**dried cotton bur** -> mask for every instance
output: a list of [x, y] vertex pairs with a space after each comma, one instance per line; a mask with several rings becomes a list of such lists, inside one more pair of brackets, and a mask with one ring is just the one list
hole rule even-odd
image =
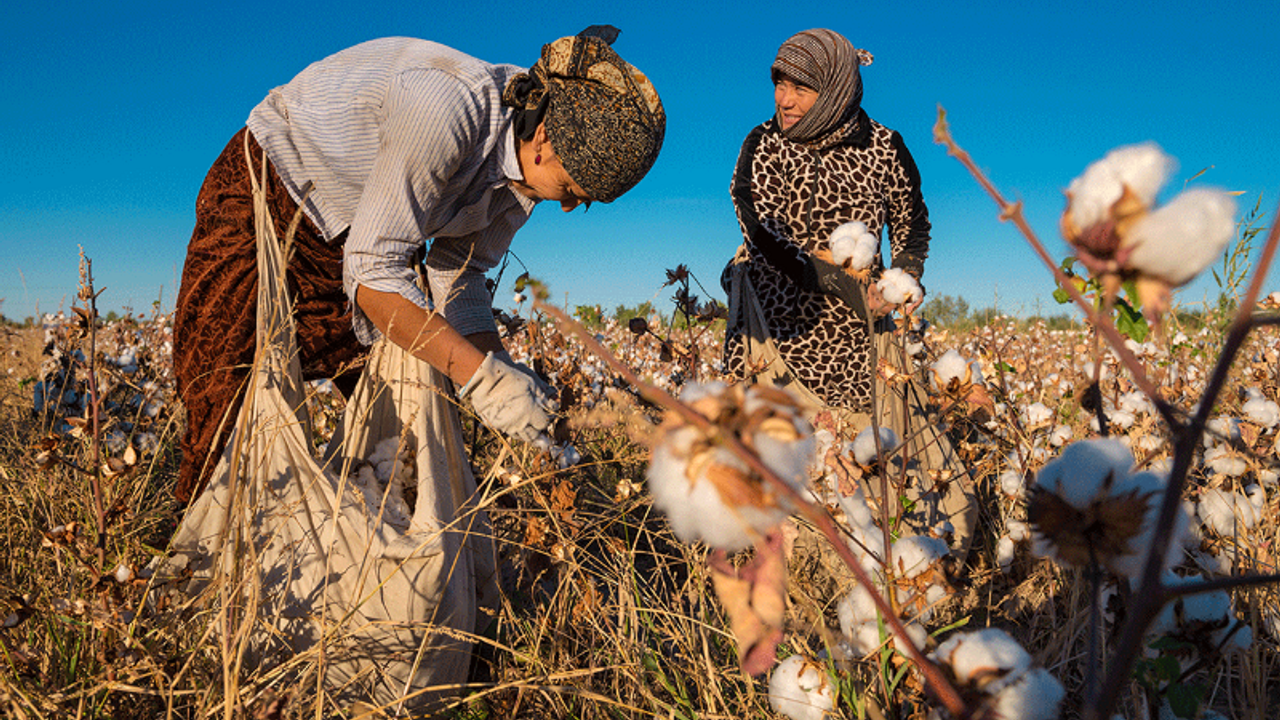
[[[724, 434], [735, 438], [757, 455], [766, 468], [799, 493], [804, 489], [813, 448], [812, 429], [792, 395], [775, 388], [730, 386], [717, 382], [687, 385], [680, 399], [712, 424], [708, 431], [670, 410], [655, 434], [647, 477], [655, 507], [666, 514], [677, 537], [688, 543], [702, 541], [714, 549], [708, 560], [715, 588], [737, 639], [739, 660], [747, 674], [761, 674], [773, 664], [776, 644], [781, 640], [785, 613], [787, 575], [779, 527], [793, 505], [722, 443]], [[728, 561], [727, 554], [755, 545], [753, 558], [736, 568]]]

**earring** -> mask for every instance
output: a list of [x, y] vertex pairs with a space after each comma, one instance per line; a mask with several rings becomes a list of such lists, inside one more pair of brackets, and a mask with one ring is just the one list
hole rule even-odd
[[535, 165], [537, 165], [541, 163], [541, 158], [542, 160], [541, 154], [537, 154], [534, 159]]

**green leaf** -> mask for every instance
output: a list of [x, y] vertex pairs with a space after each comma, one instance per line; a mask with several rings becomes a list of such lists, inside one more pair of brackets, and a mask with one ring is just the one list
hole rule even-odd
[[995, 368], [1002, 372], [1016, 373], [1016, 369], [1008, 363], [1003, 361], [995, 363]]
[[1201, 685], [1177, 684], [1169, 687], [1165, 696], [1173, 713], [1178, 717], [1191, 719], [1198, 717], [1198, 710], [1205, 696], [1205, 688]]
[[1130, 305], [1125, 302], [1121, 301], [1116, 303], [1118, 314], [1116, 320], [1116, 328], [1123, 334], [1137, 342], [1144, 342], [1149, 332], [1149, 327], [1144, 317]]
[[1067, 291], [1060, 287], [1058, 287], [1053, 293], [1052, 295], [1055, 301], [1059, 304], [1064, 304], [1069, 303], [1071, 299]]

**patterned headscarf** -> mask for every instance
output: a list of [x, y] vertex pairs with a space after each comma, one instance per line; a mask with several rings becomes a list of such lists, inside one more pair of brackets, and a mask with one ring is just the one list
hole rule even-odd
[[[871, 64], [873, 57], [869, 52], [855, 48], [844, 36], [829, 29], [818, 28], [797, 33], [783, 43], [770, 70], [774, 83], [783, 74], [819, 93], [813, 106], [796, 124], [783, 130], [785, 137], [797, 142], [809, 142], [829, 132], [842, 124], [859, 110], [862, 97], [862, 87], [859, 66]], [[780, 116], [777, 125], [782, 126]]]
[[502, 104], [516, 108], [514, 130], [521, 139], [531, 138], [540, 122], [545, 122], [547, 135], [567, 173], [594, 201], [609, 202], [624, 194], [644, 177], [657, 158], [665, 132], [665, 113], [657, 93], [648, 78], [609, 47], [619, 32], [610, 26], [593, 26], [576, 36], [562, 38], [543, 46], [541, 57], [528, 72], [515, 76], [504, 90]]

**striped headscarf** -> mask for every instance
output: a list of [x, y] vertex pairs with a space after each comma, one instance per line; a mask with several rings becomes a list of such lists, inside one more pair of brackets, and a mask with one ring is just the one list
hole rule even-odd
[[610, 46], [619, 31], [609, 26], [593, 26], [576, 36], [561, 38], [544, 46], [540, 58], [529, 71], [513, 78], [504, 90], [502, 104], [516, 108], [514, 130], [521, 139], [531, 138], [540, 122], [545, 124], [547, 136], [569, 176], [594, 200], [608, 203], [625, 193], [643, 178], [657, 158], [665, 132], [665, 113], [655, 88], [645, 75], [625, 61]]
[[[850, 118], [860, 108], [862, 89], [859, 66], [871, 64], [873, 57], [869, 52], [855, 48], [843, 35], [828, 29], [819, 28], [798, 32], [782, 44], [771, 67], [771, 76], [775, 83], [784, 75], [819, 92], [813, 107], [796, 124], [783, 130], [785, 137], [797, 142], [808, 142], [823, 136]], [[782, 126], [779, 116], [777, 125]]]

